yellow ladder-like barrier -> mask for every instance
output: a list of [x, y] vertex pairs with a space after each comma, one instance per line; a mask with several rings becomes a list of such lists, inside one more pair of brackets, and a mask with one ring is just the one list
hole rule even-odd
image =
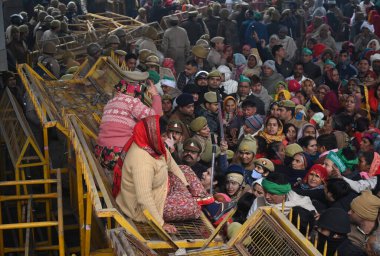
[[[9, 180], [0, 182], [0, 255], [12, 252], [23, 252], [27, 254], [31, 247], [31, 229], [40, 228], [45, 228], [47, 233], [47, 241], [41, 241], [32, 248], [37, 251], [58, 250], [60, 255], [64, 256], [64, 243], [62, 205], [61, 174], [58, 170], [56, 179], [51, 179], [48, 164], [38, 146], [21, 108], [8, 88], [7, 87], [0, 101], [0, 130], [7, 147], [14, 169], [14, 180]], [[4, 223], [1, 211], [5, 204], [9, 205], [16, 202], [17, 214], [17, 223]], [[4, 231], [18, 229], [18, 247], [6, 247], [4, 240]], [[31, 215], [32, 207], [32, 202], [42, 202], [44, 206], [44, 221], [34, 221]], [[52, 200], [57, 200], [58, 221], [52, 221]], [[58, 245], [53, 245], [52, 232], [52, 226], [57, 228]], [[38, 186], [43, 187], [42, 193], [32, 193], [32, 186]], [[15, 194], [10, 194], [11, 187], [15, 187]], [[52, 185], [56, 184], [56, 192], [52, 192]], [[41, 178], [30, 179], [39, 175]], [[24, 236], [23, 229], [26, 229], [26, 236]], [[27, 206], [25, 209], [25, 202], [27, 202]], [[30, 175], [26, 175], [28, 170]]]

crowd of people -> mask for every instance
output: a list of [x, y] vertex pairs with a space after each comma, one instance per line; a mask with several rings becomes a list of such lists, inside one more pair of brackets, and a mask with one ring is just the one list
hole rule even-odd
[[[153, 27], [145, 26], [139, 40], [127, 41], [125, 31], [120, 29], [107, 36], [104, 45], [94, 42], [87, 46], [88, 71], [100, 56], [117, 56], [119, 64], [126, 66], [125, 78], [115, 85], [115, 95], [104, 108], [94, 152], [103, 167], [113, 175], [113, 193], [120, 210], [135, 221], [146, 221], [143, 212], [146, 208], [168, 233], [177, 233], [173, 222], [198, 218], [203, 211], [216, 227], [234, 207], [237, 211], [228, 224], [228, 235], [233, 235], [247, 219], [261, 206], [271, 206], [279, 209], [294, 223], [300, 222], [300, 231], [316, 244], [319, 251], [327, 250], [327, 255], [380, 255], [380, 154], [380, 1], [308, 0], [304, 2], [293, 1], [286, 4], [279, 0], [239, 2], [228, 1], [180, 3], [169, 0], [141, 1], [136, 20], [145, 23], [157, 21], [168, 26], [162, 36]], [[60, 80], [70, 79], [80, 64], [73, 53], [66, 51], [59, 63], [55, 56], [60, 36], [70, 36], [69, 24], [74, 24], [82, 11], [75, 1], [67, 3], [52, 0], [44, 5], [36, 5], [32, 14], [24, 12], [12, 15], [6, 33], [9, 72], [3, 73], [3, 84], [10, 88], [20, 103], [24, 103], [24, 91], [15, 74], [17, 64], [26, 62], [26, 52], [36, 49], [43, 50], [38, 61]], [[145, 100], [148, 95], [152, 101], [148, 105]], [[170, 70], [169, 74], [160, 71], [164, 68]]]

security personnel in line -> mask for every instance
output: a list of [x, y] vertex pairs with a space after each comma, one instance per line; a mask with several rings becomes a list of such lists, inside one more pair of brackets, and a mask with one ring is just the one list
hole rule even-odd
[[[40, 63], [48, 70], [57, 78], [61, 77], [60, 70], [60, 66], [58, 62], [55, 58], [54, 55], [55, 55], [57, 51], [56, 47], [54, 43], [50, 41], [46, 41], [43, 45], [42, 50], [42, 55], [38, 57], [38, 62]], [[45, 76], [45, 78], [50, 78], [47, 76]]]

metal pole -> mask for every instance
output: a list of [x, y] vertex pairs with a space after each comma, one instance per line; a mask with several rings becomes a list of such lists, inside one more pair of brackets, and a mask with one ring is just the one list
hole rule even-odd
[[216, 143], [213, 132], [211, 135], [212, 147], [212, 157], [211, 168], [211, 172], [210, 177], [211, 175], [210, 184], [210, 194], [213, 195], [213, 184], [214, 174], [215, 166], [216, 150]]

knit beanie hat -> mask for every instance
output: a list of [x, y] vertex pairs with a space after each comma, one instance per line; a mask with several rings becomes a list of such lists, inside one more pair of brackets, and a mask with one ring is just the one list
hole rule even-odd
[[197, 132], [201, 130], [201, 129], [207, 125], [207, 119], [205, 117], [201, 116], [193, 120], [190, 124], [190, 128], [193, 132]]
[[267, 67], [271, 69], [275, 72], [276, 70], [275, 64], [274, 60], [268, 60], [264, 62], [263, 66]]
[[288, 157], [292, 157], [296, 154], [302, 152], [303, 152], [303, 151], [302, 147], [298, 144], [296, 143], [292, 143], [294, 144], [291, 144], [287, 146], [286, 145], [285, 151], [285, 155]]
[[350, 221], [349, 216], [347, 212], [340, 208], [329, 208], [320, 215], [320, 217], [317, 222], [317, 226], [321, 228], [329, 230], [335, 233], [344, 234], [348, 234], [351, 230], [350, 225]]
[[263, 122], [263, 118], [260, 115], [256, 114], [255, 115], [248, 117], [245, 121], [245, 125], [247, 125], [247, 126], [255, 131], [257, 131], [261, 129], [264, 121]]
[[368, 191], [363, 191], [360, 196], [356, 197], [351, 203], [351, 209], [360, 217], [365, 220], [371, 221], [375, 221], [377, 218], [379, 212], [380, 206], [380, 200], [377, 196], [373, 195], [371, 191], [367, 190]]
[[238, 150], [241, 151], [246, 151], [250, 152], [254, 154], [256, 154], [257, 150], [257, 143], [255, 139], [251, 136], [247, 135], [248, 136], [245, 136], [239, 145]]
[[177, 105], [181, 107], [189, 105], [194, 103], [194, 99], [192, 95], [187, 93], [184, 93], [180, 95], [176, 98], [176, 101]]

